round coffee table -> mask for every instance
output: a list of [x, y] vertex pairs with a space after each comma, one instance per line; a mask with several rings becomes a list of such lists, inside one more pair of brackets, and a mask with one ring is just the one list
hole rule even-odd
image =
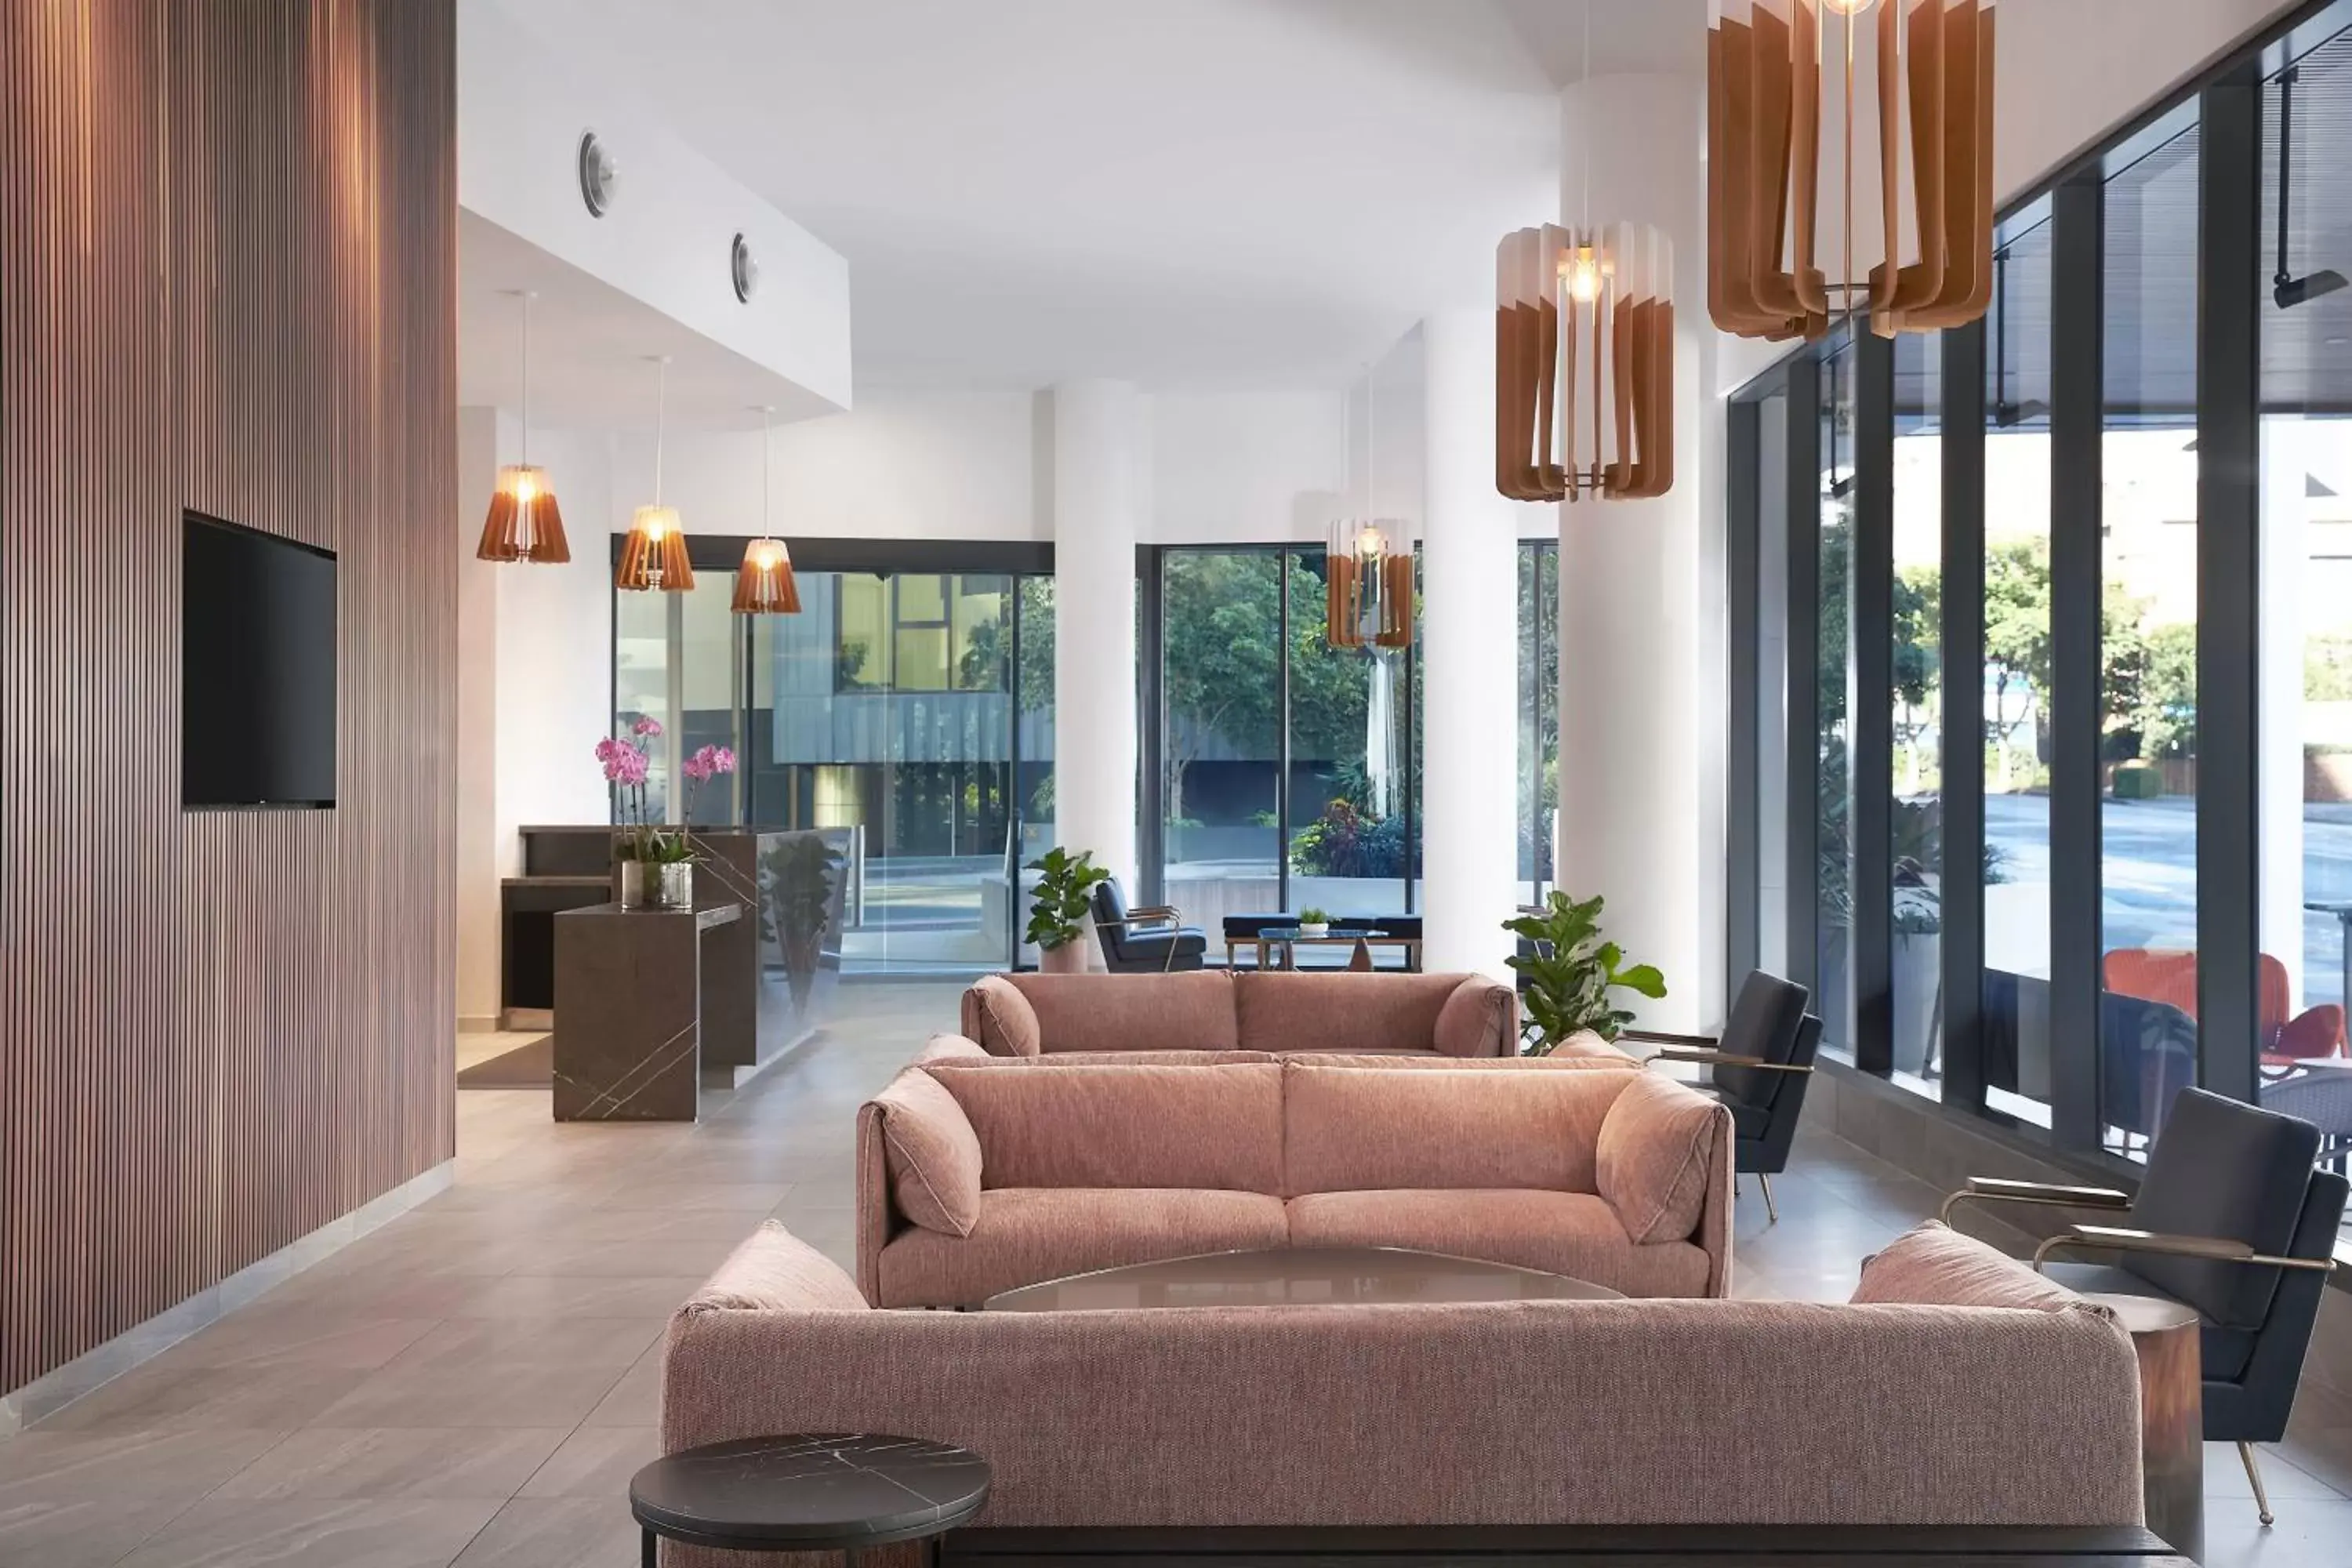
[[971, 1452], [945, 1443], [885, 1435], [794, 1434], [706, 1445], [669, 1455], [640, 1468], [630, 1483], [631, 1512], [641, 1526], [644, 1568], [656, 1564], [656, 1539], [741, 1552], [775, 1552], [840, 1550], [850, 1563], [866, 1548], [918, 1540], [925, 1542], [925, 1562], [937, 1562], [939, 1537], [972, 1519], [988, 1499], [992, 1476], [987, 1462]]
[[1622, 1299], [1614, 1289], [1566, 1276], [1487, 1261], [1396, 1247], [1284, 1247], [1189, 1256], [1080, 1274], [1002, 1292], [983, 1303], [989, 1311], [1075, 1311], [1175, 1307], [1444, 1303], [1501, 1300]]

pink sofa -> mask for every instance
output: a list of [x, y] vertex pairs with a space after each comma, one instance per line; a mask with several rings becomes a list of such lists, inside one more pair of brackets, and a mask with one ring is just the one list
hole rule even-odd
[[1060, 1053], [1145, 1051], [1394, 1054], [1461, 1058], [1507, 1057], [1517, 1053], [1517, 1000], [1511, 989], [1475, 974], [1205, 971], [1168, 974], [1006, 974], [986, 976], [963, 994], [961, 1031], [992, 1056], [1033, 1057]]
[[1053, 1070], [937, 1058], [911, 1067], [860, 1110], [857, 1142], [858, 1282], [869, 1302], [883, 1307], [971, 1307], [1008, 1289], [1094, 1269], [1207, 1252], [1288, 1245], [1390, 1246], [1463, 1255], [1566, 1274], [1639, 1297], [1728, 1293], [1731, 1123], [1722, 1106], [1666, 1078], [1614, 1071], [1398, 1070], [1297, 1058], [1201, 1066], [1111, 1064]]
[[[1992, 1250], [1932, 1226], [1885, 1249], [1864, 1277], [1871, 1305], [1710, 1300], [1310, 1306], [980, 1314], [876, 1312], [837, 1267], [772, 1224], [748, 1241], [671, 1321], [662, 1365], [664, 1450], [782, 1430], [895, 1431], [961, 1443], [988, 1458], [995, 1483], [978, 1527], [1787, 1524], [2129, 1526], [2141, 1521], [2137, 1375], [2131, 1343], [2105, 1310], [2075, 1300]], [[671, 1568], [721, 1568], [738, 1559], [672, 1547]], [[881, 1568], [914, 1563], [912, 1548], [868, 1559]]]

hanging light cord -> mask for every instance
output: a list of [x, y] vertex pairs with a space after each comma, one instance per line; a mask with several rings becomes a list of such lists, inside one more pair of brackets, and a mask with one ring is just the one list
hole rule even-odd
[[763, 405], [761, 409], [762, 420], [763, 483], [762, 491], [762, 525], [763, 536], [772, 536], [772, 456], [771, 409]]
[[520, 450], [523, 465], [529, 465], [530, 363], [530, 359], [531, 290], [521, 290], [521, 324], [520, 360], [521, 380], [520, 408], [521, 420]]
[[1591, 152], [1590, 89], [1591, 0], [1584, 0], [1581, 14], [1582, 38], [1580, 47], [1579, 89], [1579, 129], [1580, 170], [1580, 227], [1590, 231], [1591, 155]]
[[663, 454], [666, 433], [666, 374], [668, 359], [666, 355], [657, 357], [657, 406], [655, 502], [657, 507], [662, 503]]

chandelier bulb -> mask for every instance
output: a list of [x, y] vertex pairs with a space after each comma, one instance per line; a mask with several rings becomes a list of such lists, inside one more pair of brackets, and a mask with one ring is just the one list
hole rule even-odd
[[1601, 291], [1602, 268], [1591, 245], [1580, 245], [1564, 269], [1569, 291], [1572, 299], [1580, 303], [1591, 303], [1598, 300]]

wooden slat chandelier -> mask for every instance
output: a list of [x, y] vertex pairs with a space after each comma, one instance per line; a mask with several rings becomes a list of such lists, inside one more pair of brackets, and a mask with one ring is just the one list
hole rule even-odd
[[[1994, 0], [1711, 0], [1708, 42], [1708, 295], [1714, 324], [1735, 335], [1777, 341], [1825, 336], [1834, 320], [1865, 312], [1876, 335], [1937, 331], [1978, 321], [1991, 300]], [[1825, 184], [1835, 205], [1825, 258], [1821, 206]], [[1856, 130], [1867, 100], [1875, 126]], [[1824, 146], [1823, 120], [1835, 125], [1834, 145]]]
[[[1355, 475], [1352, 415], [1343, 396], [1343, 489], [1351, 498], [1326, 529], [1326, 639], [1332, 648], [1395, 652], [1412, 646], [1414, 612], [1414, 549], [1409, 527], [1402, 521], [1351, 515]], [[1364, 376], [1366, 436], [1363, 488], [1366, 512], [1372, 510], [1375, 490], [1377, 380], [1370, 367]]]
[[1579, 229], [1551, 225], [1508, 234], [1497, 248], [1496, 361], [1496, 486], [1505, 498], [1527, 501], [1646, 499], [1664, 495], [1674, 483], [1675, 320], [1672, 243], [1653, 226], [1621, 224]]

